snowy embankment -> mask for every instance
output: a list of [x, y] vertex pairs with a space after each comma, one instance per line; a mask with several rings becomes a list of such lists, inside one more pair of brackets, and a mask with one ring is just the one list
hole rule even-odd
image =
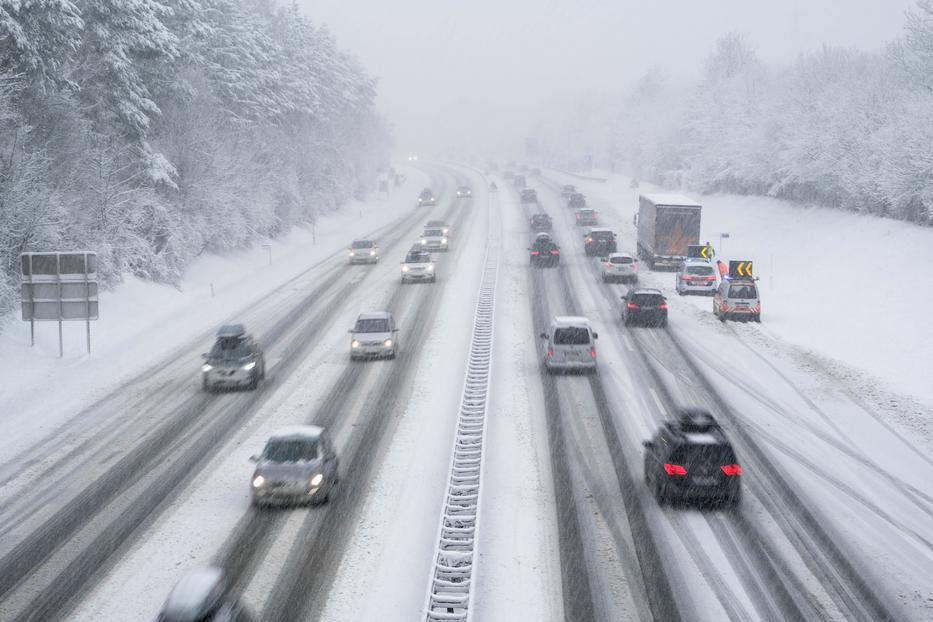
[[[805, 366], [808, 358], [869, 394], [880, 379], [891, 390], [933, 404], [933, 386], [930, 382], [930, 371], [933, 367], [933, 327], [925, 319], [933, 308], [933, 290], [928, 268], [933, 264], [933, 230], [906, 223], [823, 208], [808, 207], [766, 197], [723, 195], [696, 196], [703, 205], [702, 241], [709, 241], [724, 259], [753, 259], [762, 297], [763, 321], [761, 328], [766, 335], [796, 347]], [[566, 177], [566, 183], [574, 183], [595, 200], [611, 204], [620, 214], [624, 222], [611, 224], [619, 228], [625, 248], [634, 247], [635, 230], [630, 221], [637, 208], [637, 191], [629, 187], [629, 177], [588, 172], [608, 179], [604, 184]], [[708, 298], [692, 297], [683, 299], [707, 311], [712, 307]], [[731, 235], [720, 242], [720, 233]], [[644, 183], [640, 191], [651, 190]]]
[[92, 354], [85, 353], [85, 328], [82, 322], [67, 322], [64, 326], [64, 357], [59, 359], [57, 323], [36, 323], [36, 347], [29, 346], [29, 326], [16, 315], [6, 318], [0, 337], [0, 375], [3, 379], [0, 407], [4, 413], [4, 433], [0, 443], [0, 452], [8, 457], [25, 449], [65, 423], [72, 416], [187, 343], [208, 333], [220, 324], [235, 321], [246, 310], [313, 265], [341, 250], [355, 237], [363, 237], [409, 213], [415, 206], [414, 198], [419, 188], [428, 185], [428, 175], [410, 168], [405, 186], [392, 192], [389, 198], [351, 202], [335, 213], [322, 217], [313, 228], [297, 228], [281, 239], [268, 241], [269, 250], [259, 245], [249, 250], [222, 255], [205, 256], [192, 264], [179, 288], [127, 276], [124, 283], [100, 295], [100, 319], [91, 324]]

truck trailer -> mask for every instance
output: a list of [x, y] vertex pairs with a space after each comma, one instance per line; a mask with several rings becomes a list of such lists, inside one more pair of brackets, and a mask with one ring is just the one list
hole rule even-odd
[[635, 218], [638, 233], [637, 246], [638, 255], [647, 263], [650, 269], [663, 268], [676, 269], [681, 265], [688, 253], [688, 246], [699, 244], [702, 206], [698, 203], [682, 195], [668, 194], [640, 194], [639, 199], [639, 211]]

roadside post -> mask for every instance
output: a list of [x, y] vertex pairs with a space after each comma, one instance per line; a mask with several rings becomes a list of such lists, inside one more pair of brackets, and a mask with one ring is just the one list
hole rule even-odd
[[727, 233], [720, 233], [719, 237], [720, 239], [719, 250], [719, 254], [722, 255], [723, 253], [723, 240], [725, 239], [729, 239], [731, 234]]

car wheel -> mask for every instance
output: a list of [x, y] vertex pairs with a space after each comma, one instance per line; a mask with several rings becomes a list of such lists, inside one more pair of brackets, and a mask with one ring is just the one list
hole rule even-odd
[[432, 277], [431, 281], [429, 282], [434, 283], [436, 282], [436, 276], [434, 277]]
[[247, 385], [248, 390], [256, 390], [258, 386], [259, 382], [259, 373], [257, 372], [253, 374], [251, 381]]
[[202, 390], [208, 393], [214, 393], [212, 385], [208, 382], [208, 381], [206, 377], [202, 380]]
[[726, 320], [725, 314], [720, 312], [721, 313], [717, 314], [719, 320], [724, 323]]
[[756, 314], [753, 319], [756, 323], [760, 323], [761, 321], [761, 319], [760, 314]]
[[663, 328], [667, 328], [668, 324], [668, 323], [667, 319], [665, 319], [660, 322], [660, 327]]

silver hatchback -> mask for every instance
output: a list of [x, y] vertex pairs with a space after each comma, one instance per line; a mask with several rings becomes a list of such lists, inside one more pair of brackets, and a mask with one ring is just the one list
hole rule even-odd
[[391, 313], [380, 310], [380, 312], [363, 313], [359, 315], [353, 328], [349, 330], [351, 336], [350, 351], [351, 360], [370, 358], [387, 358], [394, 359], [398, 349], [396, 334], [398, 331]]
[[702, 293], [711, 295], [716, 292], [717, 284], [716, 270], [707, 260], [694, 260], [688, 259], [682, 265], [676, 276], [675, 289], [679, 295], [685, 295], [691, 293]]
[[252, 502], [255, 506], [277, 503], [325, 503], [338, 481], [338, 460], [330, 439], [322, 427], [302, 425], [281, 429], [270, 437], [260, 455], [251, 457], [256, 465], [251, 481]]
[[595, 345], [595, 341], [598, 337], [597, 333], [592, 330], [589, 320], [583, 317], [567, 316], [559, 316], [554, 318], [546, 332], [539, 335], [545, 342], [544, 361], [546, 369], [550, 373], [557, 371], [572, 371], [595, 372], [597, 367], [597, 359]]

